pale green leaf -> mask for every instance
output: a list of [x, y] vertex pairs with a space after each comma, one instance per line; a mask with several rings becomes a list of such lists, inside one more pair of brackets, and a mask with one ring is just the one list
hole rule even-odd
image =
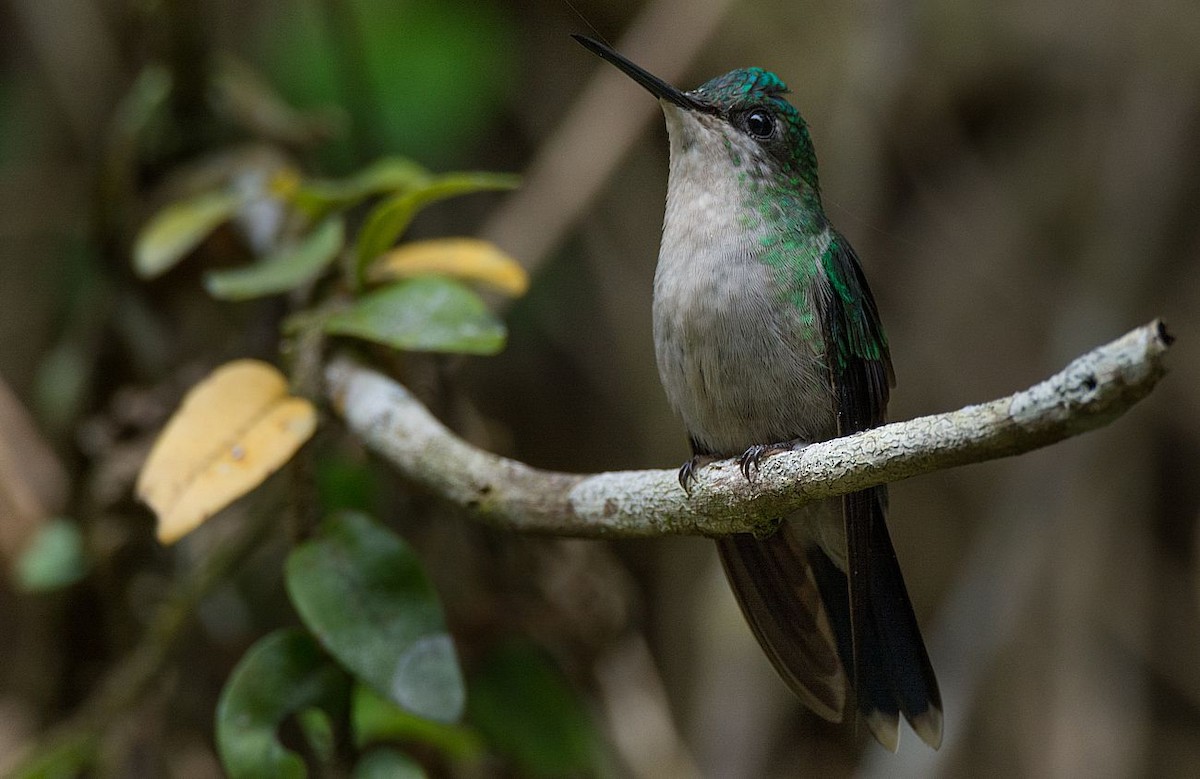
[[423, 186], [431, 180], [431, 174], [418, 164], [406, 158], [388, 157], [376, 161], [360, 171], [344, 179], [317, 179], [303, 182], [291, 196], [297, 207], [312, 215], [320, 215], [329, 211], [349, 207], [372, 195], [399, 192]]
[[424, 779], [427, 775], [419, 763], [395, 750], [386, 748], [381, 748], [372, 751], [359, 760], [353, 772], [352, 779]]
[[334, 726], [332, 719], [326, 710], [313, 706], [301, 710], [296, 713], [296, 720], [314, 757], [321, 763], [325, 765], [332, 765], [336, 757], [336, 748]]
[[476, 192], [512, 189], [519, 185], [519, 178], [510, 174], [482, 173], [454, 173], [437, 177], [422, 186], [386, 199], [372, 210], [359, 236], [358, 245], [358, 267], [362, 270], [369, 263], [392, 246], [407, 228], [414, 216], [425, 206], [436, 201]]
[[246, 267], [210, 272], [205, 276], [205, 287], [212, 296], [226, 300], [243, 300], [287, 292], [318, 277], [334, 260], [343, 246], [345, 238], [344, 225], [340, 218], [334, 217], [323, 222], [295, 245], [276, 251], [262, 260]]
[[172, 267], [195, 248], [217, 227], [231, 218], [242, 203], [241, 195], [221, 192], [210, 192], [168, 205], [151, 219], [137, 237], [134, 248], [134, 268], [143, 279], [156, 277]]
[[368, 294], [349, 308], [332, 314], [323, 321], [323, 328], [329, 333], [353, 336], [403, 350], [464, 353], [490, 355], [502, 350], [506, 337], [504, 325], [488, 311], [482, 300], [476, 294], [459, 283], [441, 277], [423, 277], [400, 283]]
[[452, 759], [462, 761], [481, 760], [485, 754], [485, 747], [479, 734], [472, 729], [461, 724], [443, 723], [420, 717], [396, 706], [365, 685], [358, 684], [352, 693], [351, 720], [356, 745], [362, 747], [375, 743], [390, 741], [421, 744], [434, 749]]

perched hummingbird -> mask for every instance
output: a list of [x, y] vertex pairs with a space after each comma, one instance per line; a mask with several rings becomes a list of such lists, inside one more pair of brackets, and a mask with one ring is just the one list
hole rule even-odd
[[[583, 45], [624, 72], [658, 99], [665, 114], [670, 143], [669, 181], [661, 246], [654, 284], [653, 324], [658, 370], [668, 398], [687, 428], [693, 456], [679, 471], [685, 490], [697, 469], [713, 459], [737, 456], [748, 479], [763, 457], [882, 424], [894, 375], [875, 302], [853, 248], [830, 224], [822, 207], [814, 148], [805, 121], [784, 96], [789, 91], [779, 76], [759, 68], [737, 69], [684, 93], [594, 39], [573, 35]], [[768, 538], [737, 534], [716, 541], [727, 578], [758, 641], [780, 675], [807, 706], [827, 720], [842, 721], [855, 705], [879, 743], [895, 751], [900, 713], [933, 749], [941, 746], [943, 718], [939, 691], [886, 526], [887, 492], [882, 486], [813, 504], [787, 520]]]

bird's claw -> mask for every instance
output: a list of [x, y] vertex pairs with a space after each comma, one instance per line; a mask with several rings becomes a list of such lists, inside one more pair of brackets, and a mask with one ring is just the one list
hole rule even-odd
[[746, 480], [752, 482], [759, 469], [761, 462], [767, 457], [780, 452], [796, 450], [805, 447], [807, 443], [799, 439], [795, 441], [750, 446], [737, 460], [741, 471]]
[[702, 455], [695, 455], [681, 465], [678, 474], [678, 479], [681, 486], [690, 497], [692, 484], [697, 478], [696, 472], [702, 466], [712, 461], [713, 457]]
[[[751, 446], [743, 454], [738, 457], [738, 466], [746, 480], [752, 482], [762, 460], [769, 456], [782, 451], [789, 451], [808, 445], [800, 441], [786, 442]], [[716, 456], [697, 454], [683, 463], [678, 472], [678, 482], [690, 497], [692, 485], [696, 481], [699, 468], [714, 461]]]
[[738, 465], [744, 477], [747, 481], [753, 481], [753, 477], [759, 469], [760, 464], [763, 458], [774, 451], [778, 451], [777, 445], [755, 445], [748, 448], [738, 459]]

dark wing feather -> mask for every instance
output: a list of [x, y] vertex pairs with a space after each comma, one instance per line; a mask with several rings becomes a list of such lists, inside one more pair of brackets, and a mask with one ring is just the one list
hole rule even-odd
[[[881, 742], [895, 749], [897, 710], [903, 713], [923, 740], [936, 748], [941, 739], [941, 703], [937, 685], [904, 584], [886, 526], [886, 487], [878, 487], [845, 496], [843, 502], [847, 541], [849, 605], [852, 662], [851, 679], [867, 722]], [[827, 349], [837, 406], [839, 435], [848, 435], [883, 423], [894, 376], [889, 351], [874, 299], [852, 246], [836, 232], [823, 264], [832, 289], [826, 318]]]
[[884, 420], [890, 391], [895, 381], [890, 355], [875, 301], [867, 283], [856, 254], [846, 239], [835, 232], [830, 246], [823, 259], [825, 272], [833, 291], [827, 318], [829, 355], [832, 370], [836, 380], [839, 409], [839, 433], [844, 435], [880, 425]]

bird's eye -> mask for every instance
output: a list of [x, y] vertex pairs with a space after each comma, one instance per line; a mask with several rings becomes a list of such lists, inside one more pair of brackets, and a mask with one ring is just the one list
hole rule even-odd
[[755, 110], [746, 115], [745, 122], [746, 130], [751, 136], [761, 140], [769, 138], [775, 130], [775, 117], [770, 113], [763, 110]]

